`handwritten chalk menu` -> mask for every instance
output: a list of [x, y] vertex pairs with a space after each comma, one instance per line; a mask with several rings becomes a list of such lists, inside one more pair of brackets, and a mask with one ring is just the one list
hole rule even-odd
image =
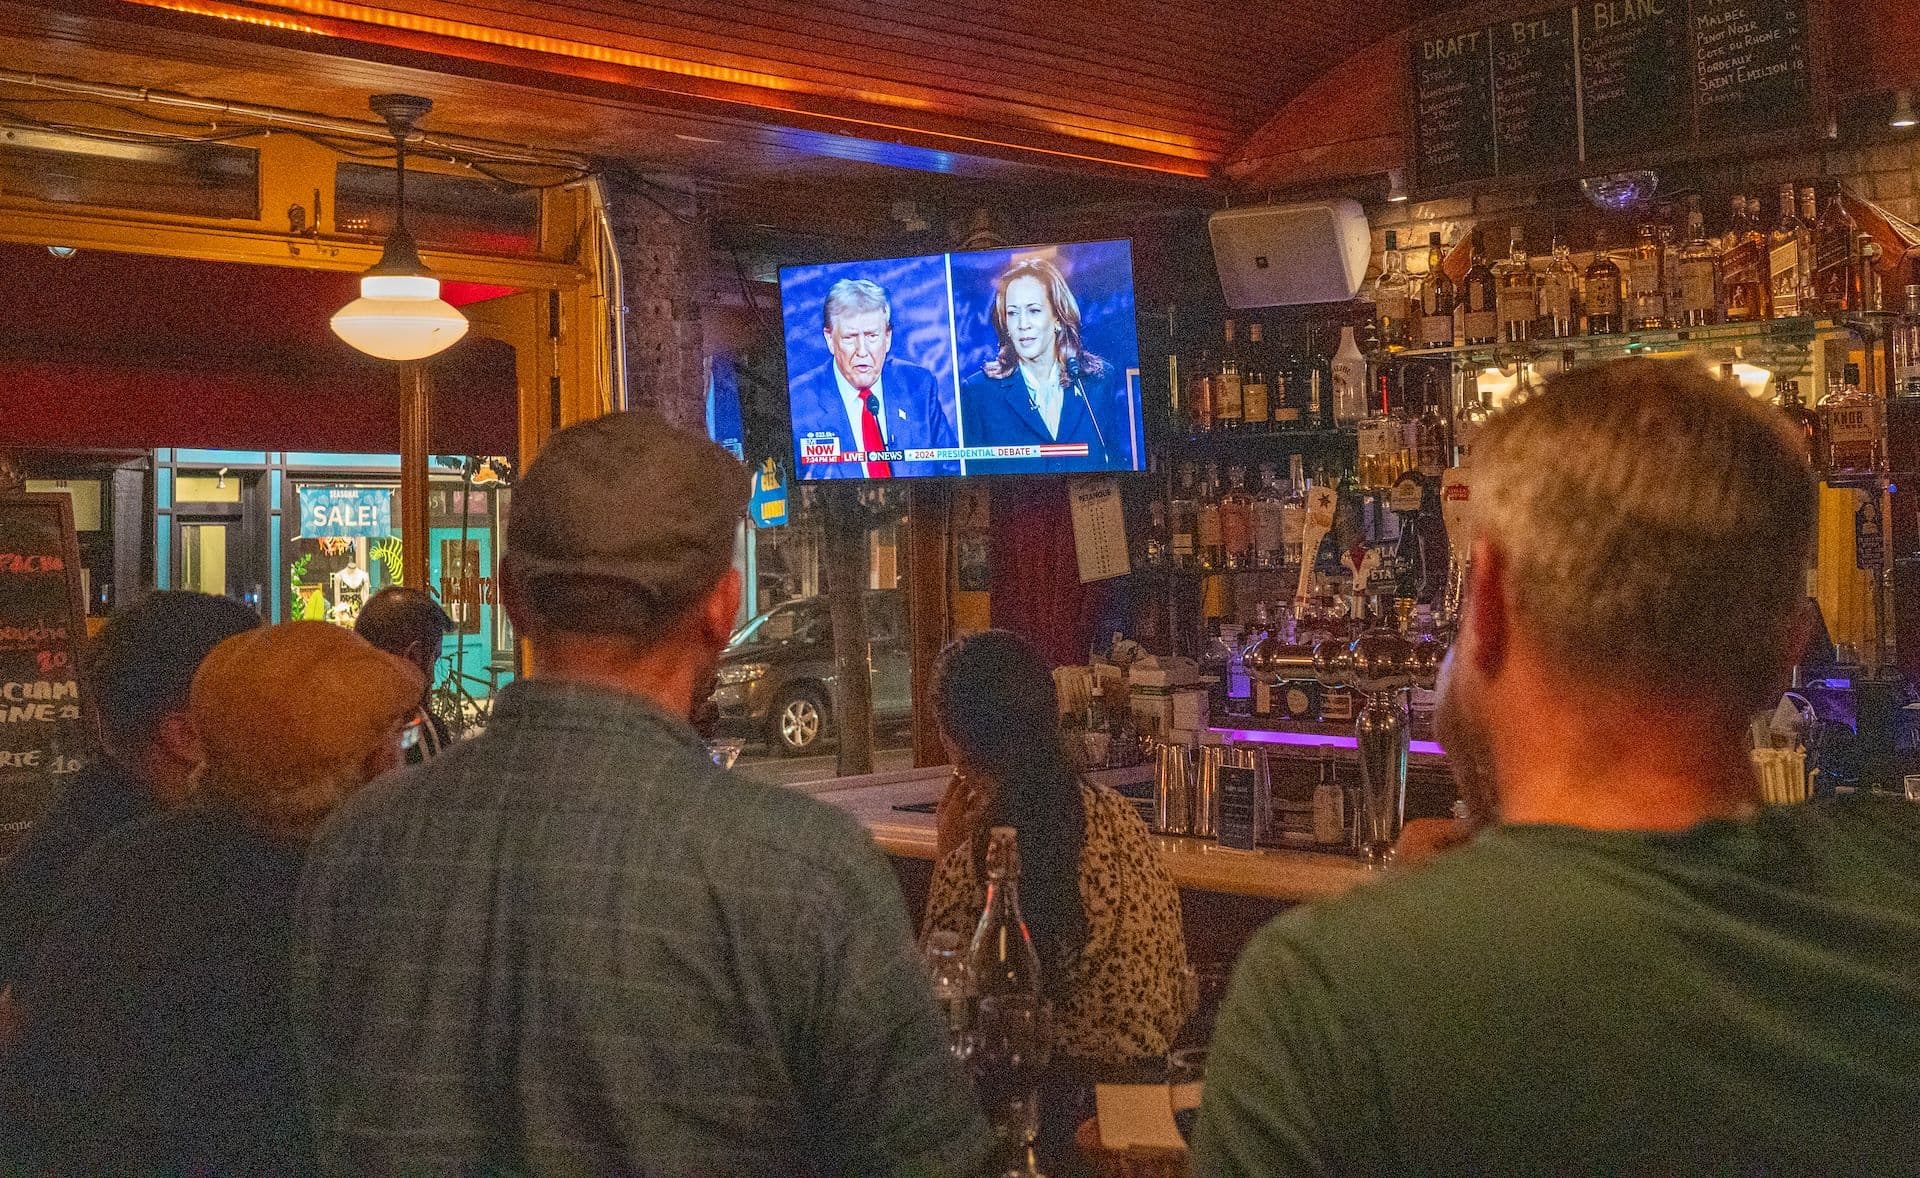
[[1485, 27], [1415, 38], [1411, 45], [1415, 78], [1414, 140], [1421, 184], [1442, 188], [1494, 174], [1493, 108], [1489, 100], [1491, 84], [1491, 36]]
[[1497, 164], [1502, 173], [1558, 171], [1578, 165], [1578, 139], [1568, 133], [1577, 120], [1574, 18], [1570, 9], [1496, 24], [1492, 28], [1492, 103]]
[[1813, 126], [1817, 101], [1807, 0], [1583, 0], [1579, 4], [1517, 10], [1520, 14], [1477, 25], [1440, 21], [1409, 36], [1411, 127], [1415, 184], [1423, 194], [1507, 177], [1546, 180], [1638, 166], [1706, 145], [1734, 146], [1761, 136]]
[[0, 855], [8, 854], [80, 766], [87, 739], [77, 675], [79, 651], [86, 634], [77, 545], [69, 499], [63, 495], [0, 496]]
[[1722, 137], [1791, 127], [1812, 120], [1814, 97], [1808, 65], [1808, 37], [1803, 0], [1694, 0], [1692, 7], [1694, 78], [1700, 136]]
[[1579, 40], [1581, 125], [1585, 159], [1604, 159], [1647, 148], [1682, 144], [1688, 140], [1691, 124], [1687, 51], [1687, 12], [1684, 0], [1595, 0], [1579, 7]]
[[1241, 767], [1222, 764], [1218, 770], [1218, 796], [1219, 812], [1217, 840], [1221, 846], [1250, 851], [1255, 849], [1259, 824], [1257, 770], [1251, 766]]

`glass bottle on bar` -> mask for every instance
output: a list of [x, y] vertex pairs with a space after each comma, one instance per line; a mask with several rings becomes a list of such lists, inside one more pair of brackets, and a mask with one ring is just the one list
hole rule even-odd
[[1859, 286], [1857, 248], [1858, 227], [1846, 206], [1839, 184], [1835, 182], [1828, 189], [1825, 207], [1815, 228], [1815, 275], [1816, 299], [1824, 315], [1839, 315], [1856, 311]]
[[1373, 298], [1381, 346], [1392, 353], [1402, 350], [1410, 345], [1409, 314], [1411, 309], [1409, 277], [1406, 270], [1404, 256], [1399, 252], [1397, 230], [1386, 230], [1382, 268], [1373, 290]]
[[1339, 348], [1332, 360], [1333, 408], [1335, 423], [1341, 426], [1355, 425], [1367, 414], [1367, 362], [1358, 345], [1353, 326], [1344, 326], [1341, 330]]
[[1728, 322], [1761, 322], [1772, 318], [1772, 287], [1767, 236], [1761, 229], [1758, 202], [1750, 199], [1743, 201], [1743, 214], [1737, 226], [1738, 240], [1729, 255], [1726, 270], [1726, 318]]
[[1213, 399], [1214, 429], [1224, 431], [1239, 430], [1243, 421], [1243, 408], [1241, 359], [1235, 320], [1227, 319], [1224, 323], [1224, 341], [1220, 365], [1214, 380]]
[[1474, 442], [1493, 412], [1477, 382], [1469, 376], [1469, 383], [1464, 400], [1455, 413], [1453, 436], [1459, 463], [1464, 465], [1469, 459]]
[[1584, 277], [1585, 311], [1585, 332], [1589, 335], [1619, 335], [1625, 327], [1623, 277], [1621, 270], [1609, 253], [1607, 235], [1605, 229], [1597, 229], [1592, 259], [1586, 269]]
[[1463, 343], [1474, 345], [1495, 343], [1499, 335], [1499, 323], [1497, 307], [1498, 287], [1493, 270], [1487, 259], [1482, 231], [1476, 229], [1471, 233], [1470, 266], [1460, 285], [1460, 297], [1465, 301]]
[[1260, 485], [1252, 506], [1255, 566], [1264, 569], [1279, 569], [1286, 564], [1283, 526], [1286, 495], [1280, 485], [1275, 465], [1268, 463], [1260, 467]]
[[1255, 321], [1249, 324], [1245, 364], [1241, 385], [1243, 429], [1259, 432], [1268, 430], [1271, 414], [1271, 386], [1267, 374], [1268, 369], [1262, 323]]
[[1422, 476], [1431, 480], [1438, 480], [1450, 464], [1446, 422], [1434, 403], [1430, 387], [1423, 392], [1421, 413], [1415, 422], [1414, 460], [1417, 470]]
[[1174, 566], [1183, 569], [1192, 569], [1198, 566], [1198, 540], [1197, 536], [1199, 512], [1198, 493], [1195, 485], [1196, 469], [1192, 462], [1181, 463], [1170, 509], [1170, 560]]
[[1242, 467], [1235, 465], [1228, 468], [1225, 484], [1221, 490], [1219, 512], [1225, 568], [1237, 570], [1254, 567], [1253, 544], [1253, 498], [1244, 487], [1245, 473]]
[[1884, 444], [1884, 424], [1881, 418], [1879, 402], [1860, 389], [1860, 366], [1847, 362], [1839, 375], [1829, 377], [1829, 388], [1818, 409], [1819, 430], [1824, 452], [1820, 465], [1822, 473], [1829, 481], [1858, 480], [1873, 476], [1880, 468]]
[[1456, 293], [1452, 280], [1446, 273], [1440, 232], [1430, 232], [1427, 256], [1427, 270], [1421, 284], [1421, 345], [1427, 348], [1451, 347], [1455, 343], [1454, 320]]
[[1303, 387], [1298, 377], [1298, 357], [1292, 349], [1283, 344], [1272, 349], [1272, 368], [1269, 374], [1269, 405], [1271, 428], [1278, 430], [1297, 430], [1303, 425]]
[[1920, 261], [1915, 261], [1907, 277], [1903, 292], [1903, 310], [1894, 327], [1891, 349], [1893, 355], [1896, 396], [1920, 396]]
[[1553, 235], [1551, 255], [1539, 279], [1538, 317], [1534, 332], [1536, 338], [1568, 338], [1579, 332], [1579, 320], [1577, 294], [1579, 284], [1577, 270], [1572, 260], [1571, 250], [1557, 226]]
[[985, 861], [986, 888], [984, 908], [969, 947], [967, 972], [973, 1005], [975, 1039], [967, 1063], [976, 1091], [994, 1133], [993, 1173], [1033, 1173], [1031, 1145], [1037, 1135], [1039, 1091], [1046, 1051], [1044, 1018], [1039, 1013], [1041, 978], [1039, 960], [1021, 912], [1018, 889], [1019, 867], [1017, 832], [1012, 826], [995, 826], [990, 832]]
[[1220, 513], [1220, 483], [1218, 463], [1207, 462], [1198, 505], [1198, 520], [1196, 530], [1196, 540], [1200, 569], [1215, 571], [1225, 568], [1224, 547]]
[[1628, 324], [1635, 330], [1663, 328], [1667, 326], [1665, 259], [1653, 220], [1647, 218], [1639, 227], [1637, 244], [1630, 258], [1627, 273]]
[[1799, 381], [1795, 380], [1780, 381], [1776, 396], [1776, 404], [1788, 418], [1795, 436], [1799, 440], [1810, 463], [1819, 463], [1822, 459], [1820, 420], [1817, 414], [1806, 406], [1802, 398]]
[[1708, 326], [1719, 322], [1721, 290], [1721, 268], [1719, 255], [1706, 233], [1699, 198], [1689, 197], [1688, 239], [1681, 252], [1679, 267], [1681, 305], [1674, 316], [1676, 325], [1691, 327]]
[[1403, 423], [1391, 416], [1384, 404], [1380, 404], [1357, 425], [1356, 456], [1360, 490], [1385, 490], [1398, 475], [1399, 457], [1403, 448]]
[[1800, 190], [1800, 211], [1796, 229], [1796, 250], [1798, 265], [1796, 276], [1797, 302], [1800, 315], [1806, 317], [1818, 317], [1827, 313], [1821, 305], [1816, 279], [1817, 242], [1816, 238], [1818, 209], [1816, 189], [1811, 185], [1803, 185]]
[[970, 945], [968, 965], [969, 983], [974, 999], [1005, 996], [1034, 998], [1041, 992], [1039, 962], [1021, 912], [1018, 889], [1020, 871], [1016, 829], [1010, 826], [992, 827], [986, 853], [986, 884], [984, 908]]
[[1297, 568], [1303, 560], [1306, 507], [1306, 482], [1303, 469], [1303, 457], [1296, 453], [1289, 456], [1289, 469], [1288, 486], [1283, 503], [1281, 520], [1284, 566]]
[[1195, 365], [1195, 373], [1189, 380], [1187, 402], [1189, 412], [1188, 433], [1193, 436], [1204, 435], [1213, 429], [1213, 392], [1214, 376], [1207, 369], [1209, 358], [1204, 351]]
[[1779, 219], [1768, 236], [1768, 267], [1774, 316], [1784, 318], [1796, 317], [1802, 313], [1799, 300], [1799, 244], [1801, 235], [1793, 185], [1789, 182], [1781, 185], [1779, 192]]
[[1683, 322], [1680, 257], [1687, 237], [1684, 215], [1677, 217], [1674, 208], [1669, 204], [1662, 203], [1656, 225], [1656, 233], [1661, 251], [1666, 314], [1669, 326], [1680, 326]]
[[1538, 289], [1531, 259], [1526, 249], [1523, 229], [1517, 224], [1510, 229], [1509, 254], [1496, 268], [1495, 276], [1498, 283], [1497, 306], [1500, 339], [1508, 343], [1525, 343], [1531, 338], [1538, 307]]

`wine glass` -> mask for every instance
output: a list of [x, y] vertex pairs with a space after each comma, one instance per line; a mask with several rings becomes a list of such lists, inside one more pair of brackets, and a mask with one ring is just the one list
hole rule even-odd
[[1167, 1083], [1169, 1103], [1174, 1122], [1183, 1139], [1191, 1144], [1202, 1101], [1208, 1049], [1204, 1047], [1181, 1048], [1169, 1052], [1167, 1059]]
[[1050, 1011], [1046, 1002], [1031, 995], [991, 995], [980, 997], [975, 1010], [967, 1064], [982, 1106], [993, 1128], [999, 1174], [1033, 1174], [1032, 1146], [1039, 1129], [1039, 1085], [1049, 1057]]

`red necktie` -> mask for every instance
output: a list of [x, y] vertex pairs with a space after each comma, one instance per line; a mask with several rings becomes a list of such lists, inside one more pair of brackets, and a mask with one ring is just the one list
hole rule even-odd
[[[869, 392], [863, 397], [862, 430], [862, 448], [868, 452], [879, 452], [887, 449], [877, 415], [878, 396]], [[873, 478], [891, 478], [890, 462], [870, 462], [865, 464], [867, 476]]]

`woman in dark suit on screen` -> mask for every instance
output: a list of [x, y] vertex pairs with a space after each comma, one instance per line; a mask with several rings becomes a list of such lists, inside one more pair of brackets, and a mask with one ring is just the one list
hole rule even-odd
[[1115, 411], [1121, 373], [1082, 344], [1080, 306], [1058, 267], [1045, 259], [1033, 259], [1013, 264], [996, 279], [992, 317], [1000, 345], [999, 355], [965, 380], [960, 389], [963, 442], [966, 447], [1036, 445], [1050, 448], [1039, 458], [984, 461], [969, 468], [981, 472], [1073, 472], [1130, 467], [1131, 424]]

